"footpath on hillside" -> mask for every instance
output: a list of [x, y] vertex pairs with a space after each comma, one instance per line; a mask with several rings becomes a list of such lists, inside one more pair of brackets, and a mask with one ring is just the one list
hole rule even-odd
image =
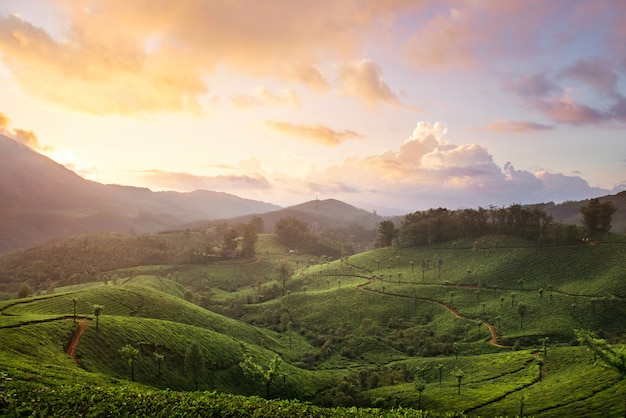
[[[358, 286], [359, 289], [372, 292], [378, 293], [383, 295], [406, 298], [409, 298], [409, 296], [398, 294], [387, 293], [366, 287], [373, 282], [380, 281], [380, 278], [375, 277], [373, 278], [369, 278], [367, 283]], [[442, 302], [433, 299], [425, 298], [418, 298], [421, 300], [425, 300], [430, 302], [435, 303], [443, 307], [456, 317], [462, 319], [470, 320], [472, 318], [464, 317], [460, 313], [450, 306]], [[491, 337], [488, 343], [494, 346], [500, 348], [510, 348], [510, 347], [497, 343], [497, 334], [494, 326], [486, 322], [482, 323], [488, 328]]]
[[71, 356], [73, 360], [75, 365], [78, 365], [78, 361], [76, 355], [76, 350], [79, 342], [85, 330], [89, 325], [89, 321], [85, 319], [81, 319], [77, 321], [78, 327], [71, 340], [66, 351], [67, 354]]

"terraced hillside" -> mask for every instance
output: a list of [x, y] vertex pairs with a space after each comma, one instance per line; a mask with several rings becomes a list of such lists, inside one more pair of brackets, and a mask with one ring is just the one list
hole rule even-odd
[[[132, 387], [131, 377], [140, 385], [131, 391], [163, 389], [194, 391], [193, 371], [186, 367], [185, 356], [194, 342], [201, 346], [204, 358], [199, 389], [233, 394], [266, 396], [266, 380], [245, 373], [240, 365], [246, 354], [265, 370], [277, 354], [283, 362], [269, 384], [271, 397], [309, 401], [324, 407], [353, 406], [383, 408], [401, 416], [401, 408], [423, 408], [435, 412], [463, 411], [470, 416], [513, 416], [521, 413], [536, 416], [613, 416], [623, 414], [626, 388], [618, 372], [596, 365], [591, 351], [578, 345], [574, 329], [589, 329], [619, 345], [624, 335], [626, 256], [625, 245], [618, 242], [564, 247], [535, 247], [523, 241], [493, 236], [477, 242], [456, 241], [433, 247], [406, 249], [385, 248], [335, 260], [288, 253], [267, 235], [260, 242], [257, 259], [200, 265], [136, 266], [128, 277], [124, 271], [108, 272], [121, 276], [117, 284], [97, 282], [57, 289], [53, 294], [2, 302], [0, 309], [1, 370], [5, 375], [4, 392], [9, 401], [28, 398], [33, 386], [54, 388], [86, 381], [101, 387]], [[131, 365], [119, 350], [128, 344], [139, 350]], [[281, 278], [276, 268], [282, 258], [293, 270], [289, 278]], [[105, 306], [96, 321], [93, 305]], [[76, 361], [67, 353], [73, 345]]]

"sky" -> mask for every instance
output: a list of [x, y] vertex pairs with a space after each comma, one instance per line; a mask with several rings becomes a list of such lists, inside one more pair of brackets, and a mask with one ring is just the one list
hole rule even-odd
[[178, 191], [215, 190], [285, 206], [318, 199], [337, 199], [381, 214], [404, 213], [438, 207], [451, 209], [587, 199], [626, 190], [626, 2], [621, 0], [442, 0], [213, 0], [0, 0], [0, 132], [28, 145], [88, 179], [100, 182]]

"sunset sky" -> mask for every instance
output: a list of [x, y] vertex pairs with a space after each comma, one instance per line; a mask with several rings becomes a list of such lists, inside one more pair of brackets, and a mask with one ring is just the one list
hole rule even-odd
[[408, 212], [440, 206], [450, 208], [577, 200], [626, 190], [626, 0], [431, 1], [427, 0], [222, 0], [0, 0], [0, 132], [21, 141], [89, 179], [161, 190], [216, 190], [286, 206], [312, 200], [334, 198], [381, 213]]

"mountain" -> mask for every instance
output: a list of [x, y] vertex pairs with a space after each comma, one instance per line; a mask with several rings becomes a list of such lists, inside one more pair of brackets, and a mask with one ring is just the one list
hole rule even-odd
[[[283, 218], [293, 217], [308, 224], [310, 230], [319, 231], [329, 228], [343, 227], [347, 228], [354, 227], [364, 228], [369, 230], [378, 228], [380, 222], [386, 218], [376, 214], [335, 199], [327, 199], [323, 200], [313, 200], [296, 205], [260, 214], [246, 215], [232, 218], [227, 221], [231, 223], [246, 223], [256, 216], [260, 217], [263, 221], [264, 227], [264, 232], [273, 232], [276, 222]], [[181, 227], [192, 229], [206, 227], [206, 222], [199, 221], [184, 225]]]
[[241, 198], [231, 194], [211, 191], [196, 191], [188, 193], [170, 192], [153, 192], [145, 188], [102, 184], [84, 179], [72, 171], [16, 141], [0, 134], [0, 253], [5, 253], [56, 237], [77, 233], [106, 231], [115, 232], [152, 232], [199, 220], [225, 218], [255, 213], [262, 213], [279, 209], [277, 205]]

